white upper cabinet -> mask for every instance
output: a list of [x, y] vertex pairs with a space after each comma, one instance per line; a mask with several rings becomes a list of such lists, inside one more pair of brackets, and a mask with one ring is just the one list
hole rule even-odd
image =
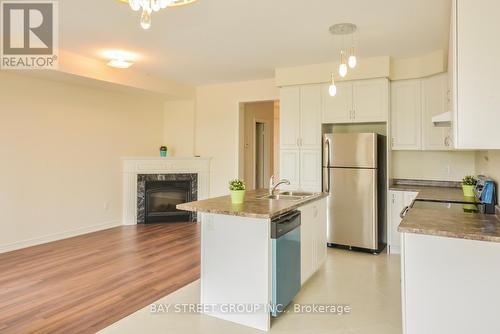
[[388, 89], [389, 85], [387, 79], [374, 79], [370, 80], [353, 81], [353, 122], [383, 122], [387, 121], [388, 115], [388, 102], [389, 96]]
[[285, 87], [280, 90], [280, 126], [283, 131], [280, 131], [280, 144], [281, 148], [298, 148], [300, 137], [300, 87]]
[[337, 90], [337, 94], [333, 97], [329, 95], [329, 84], [323, 85], [322, 88], [322, 123], [348, 123], [352, 121], [352, 84], [349, 82], [336, 82]]
[[500, 21], [498, 17], [500, 10], [500, 1], [492, 0], [454, 0], [452, 19], [452, 50], [454, 111], [454, 125], [455, 147], [462, 149], [500, 149], [500, 134], [498, 130], [500, 122], [500, 45], [498, 41], [498, 34], [500, 30]]
[[305, 85], [299, 86], [281, 88], [280, 99], [280, 144], [281, 148], [280, 153], [280, 177], [290, 180], [291, 185], [282, 187], [287, 189], [317, 191], [321, 191], [321, 85]]
[[303, 148], [312, 149], [316, 149], [321, 147], [321, 86], [319, 85], [308, 85], [300, 88], [300, 115], [301, 113], [300, 122], [300, 146]]
[[422, 80], [422, 148], [425, 150], [448, 150], [452, 148], [452, 139], [451, 132], [449, 127], [435, 127], [432, 122], [432, 118], [437, 115], [447, 112], [448, 108], [448, 77], [445, 73]]
[[391, 84], [391, 131], [392, 135], [391, 144], [393, 150], [421, 150], [421, 80], [403, 80], [401, 81], [396, 81]]
[[383, 122], [387, 121], [388, 115], [388, 89], [389, 85], [387, 79], [372, 79], [368, 80], [345, 81], [337, 83], [337, 96], [331, 97], [328, 92], [328, 84], [323, 85], [322, 92], [322, 123], [353, 123], [376, 122]]

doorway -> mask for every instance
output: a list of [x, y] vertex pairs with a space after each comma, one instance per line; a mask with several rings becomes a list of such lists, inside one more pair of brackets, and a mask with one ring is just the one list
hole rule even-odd
[[275, 155], [279, 154], [279, 108], [278, 101], [265, 101], [261, 102], [249, 102], [240, 104], [240, 157], [239, 161], [240, 165], [240, 178], [244, 179], [248, 190], [268, 187], [268, 181], [272, 175], [276, 175], [279, 168], [278, 162], [279, 158]]

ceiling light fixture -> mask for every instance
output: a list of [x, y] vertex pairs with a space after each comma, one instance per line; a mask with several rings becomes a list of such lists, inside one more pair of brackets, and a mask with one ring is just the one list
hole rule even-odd
[[134, 63], [137, 58], [136, 54], [127, 51], [121, 50], [106, 50], [101, 53], [103, 57], [109, 60], [107, 64], [108, 66], [116, 68], [125, 69], [131, 67]]
[[[350, 23], [342, 23], [333, 25], [329, 29], [330, 33], [336, 36], [342, 36], [342, 44], [340, 52], [340, 58], [338, 72], [341, 78], [344, 78], [348, 72], [348, 68], [354, 69], [357, 65], [357, 49], [355, 43], [354, 35], [357, 31], [357, 25]], [[349, 55], [347, 59], [345, 48], [345, 35], [351, 35], [351, 47], [349, 51]], [[330, 94], [333, 97], [336, 93], [336, 88], [334, 95]], [[333, 73], [332, 75], [332, 84], [333, 82]]]
[[152, 12], [157, 12], [168, 7], [177, 7], [193, 3], [198, 0], [118, 0], [121, 2], [129, 4], [132, 10], [137, 11], [142, 10], [141, 18], [140, 23], [142, 28], [146, 30], [151, 27], [151, 18]]
[[134, 63], [130, 62], [120, 59], [111, 59], [107, 64], [108, 66], [116, 68], [125, 69], [126, 69], [132, 66], [133, 64]]

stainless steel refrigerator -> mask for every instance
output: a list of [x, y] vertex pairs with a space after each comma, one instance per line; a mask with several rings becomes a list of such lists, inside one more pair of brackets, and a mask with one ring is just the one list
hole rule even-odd
[[327, 241], [330, 247], [339, 245], [364, 249], [379, 253], [385, 246], [385, 237], [386, 159], [385, 136], [374, 133], [336, 133], [323, 135], [323, 191], [328, 193], [327, 204]]

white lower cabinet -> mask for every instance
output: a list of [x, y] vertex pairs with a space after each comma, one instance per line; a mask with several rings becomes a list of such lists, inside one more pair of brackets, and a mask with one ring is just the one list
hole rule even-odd
[[397, 231], [398, 227], [401, 222], [400, 214], [405, 207], [411, 205], [411, 204], [417, 196], [419, 194], [416, 192], [404, 191], [389, 190], [388, 215], [387, 219], [388, 223], [388, 229], [387, 227], [388, 234], [387, 238], [388, 242], [388, 247], [389, 253], [394, 254], [399, 254], [401, 251], [401, 234]]
[[482, 333], [487, 334], [500, 333], [500, 323], [498, 319], [498, 313], [500, 306], [500, 290], [497, 285], [500, 280], [500, 243], [408, 233], [403, 233], [401, 264], [403, 334], [459, 334]]
[[298, 209], [301, 211], [301, 284], [303, 284], [318, 270], [325, 261], [327, 253], [326, 230], [326, 199], [322, 199], [303, 206]]

